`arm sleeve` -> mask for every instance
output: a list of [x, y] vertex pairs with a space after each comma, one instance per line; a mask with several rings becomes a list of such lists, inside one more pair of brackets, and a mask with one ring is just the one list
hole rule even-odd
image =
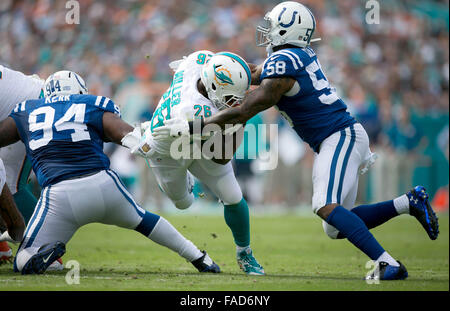
[[9, 116], [10, 117], [14, 120], [19, 136], [20, 140], [26, 145], [28, 141], [30, 133], [29, 128], [29, 121], [28, 123], [29, 116], [28, 112], [26, 108], [33, 104], [34, 100], [29, 100], [17, 104], [16, 106], [11, 112]]
[[93, 101], [92, 99], [92, 104], [95, 108], [95, 109], [99, 110], [103, 112], [110, 112], [119, 115], [120, 118], [121, 116], [120, 109], [110, 98], [102, 96], [94, 96]]
[[303, 64], [300, 59], [296, 54], [287, 52], [279, 52], [271, 56], [264, 62], [262, 70], [260, 77], [260, 81], [266, 78], [294, 77], [298, 76], [299, 72], [304, 69]]
[[121, 115], [119, 107], [115, 105], [113, 101], [109, 97], [89, 95], [90, 99], [85, 102], [89, 102], [89, 107], [87, 112], [88, 118], [88, 124], [95, 129], [99, 136], [105, 139], [104, 135], [103, 124], [103, 113], [108, 112], [113, 113], [121, 117]]

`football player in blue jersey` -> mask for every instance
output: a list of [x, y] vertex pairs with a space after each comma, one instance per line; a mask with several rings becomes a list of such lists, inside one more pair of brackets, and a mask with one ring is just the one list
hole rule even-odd
[[88, 90], [82, 78], [72, 71], [61, 71], [53, 74], [44, 83], [44, 99], [24, 101], [18, 104], [8, 118], [0, 123], [0, 148], [21, 140], [25, 145], [27, 154], [42, 190], [40, 199], [28, 224], [14, 261], [14, 270], [23, 274], [35, 274], [44, 273], [50, 264], [65, 253], [65, 245], [79, 228], [86, 224], [95, 222], [116, 225], [120, 227], [136, 230], [158, 244], [168, 247], [190, 262], [201, 272], [220, 272], [219, 268], [211, 259], [205, 251], [201, 251], [190, 241], [183, 236], [164, 218], [144, 210], [138, 205], [124, 186], [117, 174], [111, 170], [109, 160], [103, 152], [103, 142], [108, 141], [122, 144], [123, 139], [129, 139], [135, 128], [121, 120], [119, 108], [107, 97], [89, 95]]
[[346, 105], [330, 85], [322, 69], [316, 54], [310, 45], [316, 26], [315, 18], [309, 9], [300, 3], [288, 1], [279, 4], [266, 14], [263, 21], [257, 28], [257, 46], [265, 46], [269, 55], [263, 64], [252, 68], [252, 83], [261, 85], [248, 94], [240, 106], [229, 108], [203, 120], [199, 126], [179, 119], [168, 120], [165, 125], [154, 130], [160, 137], [171, 136], [192, 135], [195, 128], [201, 129], [208, 124], [218, 124], [224, 129], [226, 124], [243, 124], [256, 114], [273, 106], [277, 108], [303, 140], [308, 143], [315, 152], [313, 171], [313, 190], [312, 207], [314, 212], [323, 219], [324, 230], [331, 239], [346, 238], [376, 263], [376, 270], [367, 278], [386, 280], [405, 279], [408, 275], [406, 268], [385, 251], [369, 230], [401, 214], [409, 214], [415, 217], [425, 229], [432, 241], [438, 237], [438, 220], [428, 201], [428, 195], [423, 186], [418, 186], [407, 193], [393, 200], [379, 203], [355, 207], [360, 166], [366, 169], [374, 160], [374, 156], [369, 147], [369, 141], [366, 131], [347, 111]]

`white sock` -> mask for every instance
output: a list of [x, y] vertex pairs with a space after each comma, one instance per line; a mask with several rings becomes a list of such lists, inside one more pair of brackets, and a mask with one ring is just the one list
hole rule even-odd
[[390, 255], [385, 251], [376, 261], [379, 262], [383, 261], [388, 263], [389, 265], [394, 266], [400, 266], [398, 262]]
[[188, 240], [171, 225], [167, 220], [162, 217], [161, 216], [148, 238], [155, 242], [168, 248], [176, 252], [181, 256], [191, 262], [203, 256], [203, 254], [192, 242]]
[[400, 214], [409, 214], [409, 200], [407, 196], [405, 194], [393, 200], [393, 203], [395, 208], [399, 215]]

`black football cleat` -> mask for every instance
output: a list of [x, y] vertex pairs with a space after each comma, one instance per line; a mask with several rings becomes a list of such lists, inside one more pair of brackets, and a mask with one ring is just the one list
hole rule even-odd
[[439, 229], [438, 218], [432, 208], [430, 204], [428, 199], [429, 197], [424, 187], [422, 186], [417, 186], [406, 194], [409, 200], [410, 215], [414, 216], [421, 224], [426, 231], [432, 241], [438, 238], [439, 233]]
[[191, 262], [198, 270], [200, 272], [220, 273], [220, 268], [209, 256], [206, 252], [207, 251], [202, 251], [203, 255], [199, 258]]
[[55, 242], [55, 243], [42, 246], [36, 254], [31, 257], [22, 269], [21, 274], [40, 274], [44, 273], [51, 264], [56, 260], [64, 255], [66, 251], [64, 243], [60, 242]]
[[405, 266], [399, 261], [396, 261], [401, 265], [397, 267], [395, 266], [390, 265], [386, 262], [379, 262], [378, 265], [372, 274], [366, 277], [366, 280], [403, 280], [407, 278], [408, 277], [408, 273]]

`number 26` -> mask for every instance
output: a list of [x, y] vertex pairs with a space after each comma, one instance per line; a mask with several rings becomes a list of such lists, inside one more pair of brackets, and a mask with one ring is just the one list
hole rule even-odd
[[205, 105], [203, 105], [203, 107], [200, 105], [194, 105], [194, 109], [196, 109], [195, 115], [196, 117], [200, 116], [203, 108], [204, 113], [204, 117], [208, 117], [212, 115], [211, 108], [209, 106]]

